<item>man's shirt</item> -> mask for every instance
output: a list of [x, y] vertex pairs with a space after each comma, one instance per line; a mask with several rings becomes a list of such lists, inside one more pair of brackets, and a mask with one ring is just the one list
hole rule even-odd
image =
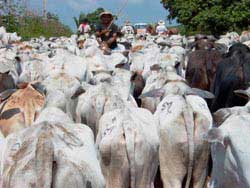
[[[112, 24], [109, 29], [111, 31], [109, 32], [101, 35], [101, 40], [104, 42], [108, 41], [108, 40], [114, 36], [112, 35], [118, 32], [118, 27], [114, 24]], [[108, 28], [106, 28], [106, 27], [102, 25], [98, 25], [96, 29], [97, 32], [100, 32]], [[112, 49], [116, 48], [117, 46], [117, 41], [113, 41], [115, 42], [111, 43], [109, 47]]]

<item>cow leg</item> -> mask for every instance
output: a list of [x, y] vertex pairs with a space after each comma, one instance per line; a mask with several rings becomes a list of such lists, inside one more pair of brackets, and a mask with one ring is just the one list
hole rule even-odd
[[154, 143], [147, 143], [141, 134], [137, 133], [134, 134], [136, 134], [135, 143], [135, 157], [136, 161], [141, 161], [140, 163], [136, 163], [136, 169], [135, 167], [136, 172], [135, 175], [136, 175], [135, 180], [136, 178], [136, 188], [155, 188], [152, 185], [156, 175], [158, 167], [158, 152], [157, 147], [155, 147]]
[[205, 169], [202, 174], [200, 174], [199, 178], [194, 178], [193, 187], [194, 188], [201, 188], [205, 187], [207, 175], [207, 169]]
[[197, 155], [196, 154], [195, 165], [193, 175], [193, 188], [203, 188], [205, 184], [207, 176], [208, 169], [207, 167], [209, 156], [209, 145], [207, 144], [203, 144], [199, 147], [198, 151], [202, 152], [201, 153]]
[[160, 165], [161, 175], [163, 182], [163, 187], [166, 188], [182, 188], [182, 183], [184, 179], [187, 172], [187, 168], [185, 164], [183, 162], [183, 157], [184, 155], [180, 153], [180, 152], [167, 150], [163, 151], [166, 148], [164, 148], [160, 146]]
[[196, 127], [195, 128], [195, 156], [193, 174], [193, 188], [203, 188], [205, 184], [208, 173], [208, 164], [210, 151], [210, 147], [208, 143], [205, 141], [201, 139], [203, 134], [205, 134], [208, 130], [209, 126], [208, 128], [209, 122], [204, 120], [206, 119], [202, 116], [200, 116], [196, 115], [195, 122]]
[[102, 171], [105, 177], [106, 183], [106, 188], [128, 188], [130, 183], [129, 178], [129, 162], [127, 157], [126, 142], [124, 137], [125, 135], [123, 134], [118, 135], [120, 136], [112, 135], [108, 135], [102, 139], [101, 143], [100, 144], [100, 152], [102, 160], [101, 161]]
[[203, 188], [205, 186], [207, 175], [207, 170], [206, 166], [205, 168], [200, 167], [200, 168], [194, 171], [193, 178], [193, 188]]

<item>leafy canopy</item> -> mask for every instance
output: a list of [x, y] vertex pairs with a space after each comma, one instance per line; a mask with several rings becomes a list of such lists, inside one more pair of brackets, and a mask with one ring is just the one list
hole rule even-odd
[[249, 29], [250, 21], [250, 13], [249, 9], [250, 5], [250, 0], [161, 0], [161, 2], [165, 8], [169, 11], [168, 19], [172, 20], [176, 18], [178, 22], [184, 26], [184, 32], [187, 34], [201, 33], [208, 34], [213, 34], [217, 35], [222, 34], [228, 31], [235, 31], [239, 32], [243, 30]]
[[62, 23], [57, 15], [49, 12], [47, 14], [47, 19], [45, 19], [41, 16], [29, 10], [25, 11], [23, 7], [21, 5], [20, 0], [15, 3], [12, 3], [11, 6], [7, 3], [2, 1], [2, 3], [0, 0], [0, 26], [4, 26], [8, 32], [15, 32], [25, 40], [35, 37], [43, 36], [47, 38], [49, 37], [70, 36], [72, 33], [71, 29], [67, 26]]
[[90, 13], [86, 14], [82, 12], [80, 14], [78, 18], [74, 17], [74, 20], [77, 27], [78, 28], [79, 26], [85, 18], [88, 19], [89, 22], [92, 28], [93, 28], [97, 25], [98, 25], [100, 21], [99, 18], [100, 13], [104, 12], [105, 10], [103, 8], [99, 8], [94, 11]]

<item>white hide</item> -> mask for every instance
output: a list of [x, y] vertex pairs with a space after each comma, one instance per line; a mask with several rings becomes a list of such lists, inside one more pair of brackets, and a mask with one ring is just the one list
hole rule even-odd
[[[101, 164], [106, 181], [106, 188], [121, 187], [127, 187], [136, 188], [138, 187], [151, 188], [157, 171], [158, 163], [158, 150], [159, 140], [153, 117], [151, 113], [144, 109], [128, 107], [130, 108], [127, 108], [115, 110], [104, 114], [100, 121], [100, 128], [97, 139], [97, 145], [100, 152]], [[109, 165], [106, 161], [110, 161]], [[127, 153], [125, 156], [123, 152]]]
[[211, 188], [223, 188], [221, 187], [234, 188], [239, 187], [245, 188], [250, 187], [250, 175], [249, 177], [250, 169], [250, 154], [249, 150], [250, 138], [249, 136], [250, 132], [250, 119], [249, 115], [233, 115], [226, 120], [219, 128], [220, 132], [220, 136], [219, 141], [212, 144], [211, 149], [213, 161], [213, 168], [212, 175], [210, 183]]
[[[69, 188], [77, 186], [84, 188], [88, 188], [90, 186], [98, 188], [104, 188], [105, 184], [94, 146], [93, 134], [87, 126], [80, 124], [72, 124], [53, 122], [42, 122], [44, 123], [37, 124], [16, 134], [12, 134], [6, 138], [6, 141], [3, 147], [3, 154], [1, 162], [1, 186], [7, 188], [17, 188], [24, 187], [31, 188], [32, 186], [44, 188], [50, 187], [53, 188]], [[10, 171], [7, 169], [13, 169]]]
[[121, 109], [125, 107], [125, 105], [129, 105], [135, 107], [137, 106], [133, 99], [130, 98], [127, 102], [128, 96], [128, 94], [126, 100], [122, 98], [120, 93], [115, 86], [110, 85], [112, 84], [106, 83], [105, 82], [98, 85], [90, 87], [88, 89], [85, 94], [80, 95], [78, 99], [78, 103], [76, 109], [76, 122], [81, 123], [79, 122], [86, 123], [93, 131], [95, 136], [97, 135], [99, 126], [99, 120], [104, 113], [117, 109]]
[[50, 58], [48, 63], [45, 67], [44, 73], [48, 75], [45, 76], [50, 76], [51, 74], [60, 73], [65, 73], [78, 79], [82, 81], [85, 81], [87, 78], [87, 64], [85, 59], [81, 57], [75, 55], [65, 50], [59, 49], [57, 49], [56, 54], [54, 57]]
[[[189, 178], [185, 184], [190, 183], [191, 179], [195, 181], [193, 187], [202, 188], [206, 180], [207, 166], [209, 155], [209, 144], [203, 140], [203, 136], [212, 126], [212, 116], [204, 99], [194, 95], [189, 95], [184, 97], [181, 95], [167, 94], [157, 107], [157, 109], [154, 115], [158, 124], [158, 129], [160, 140], [160, 148], [159, 150], [161, 174], [163, 181], [165, 187], [181, 188], [184, 177], [188, 174]], [[190, 170], [190, 165], [192, 165], [192, 170]], [[190, 132], [192, 132], [190, 136]]]

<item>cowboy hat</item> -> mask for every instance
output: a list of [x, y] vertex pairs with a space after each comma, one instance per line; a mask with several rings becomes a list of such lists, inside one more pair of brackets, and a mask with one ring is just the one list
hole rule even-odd
[[113, 17], [113, 14], [111, 12], [105, 11], [101, 13], [100, 14], [99, 16], [100, 18], [105, 15], [109, 15], [109, 16]]
[[158, 23], [158, 25], [165, 25], [165, 22], [162, 20], [161, 19]]

